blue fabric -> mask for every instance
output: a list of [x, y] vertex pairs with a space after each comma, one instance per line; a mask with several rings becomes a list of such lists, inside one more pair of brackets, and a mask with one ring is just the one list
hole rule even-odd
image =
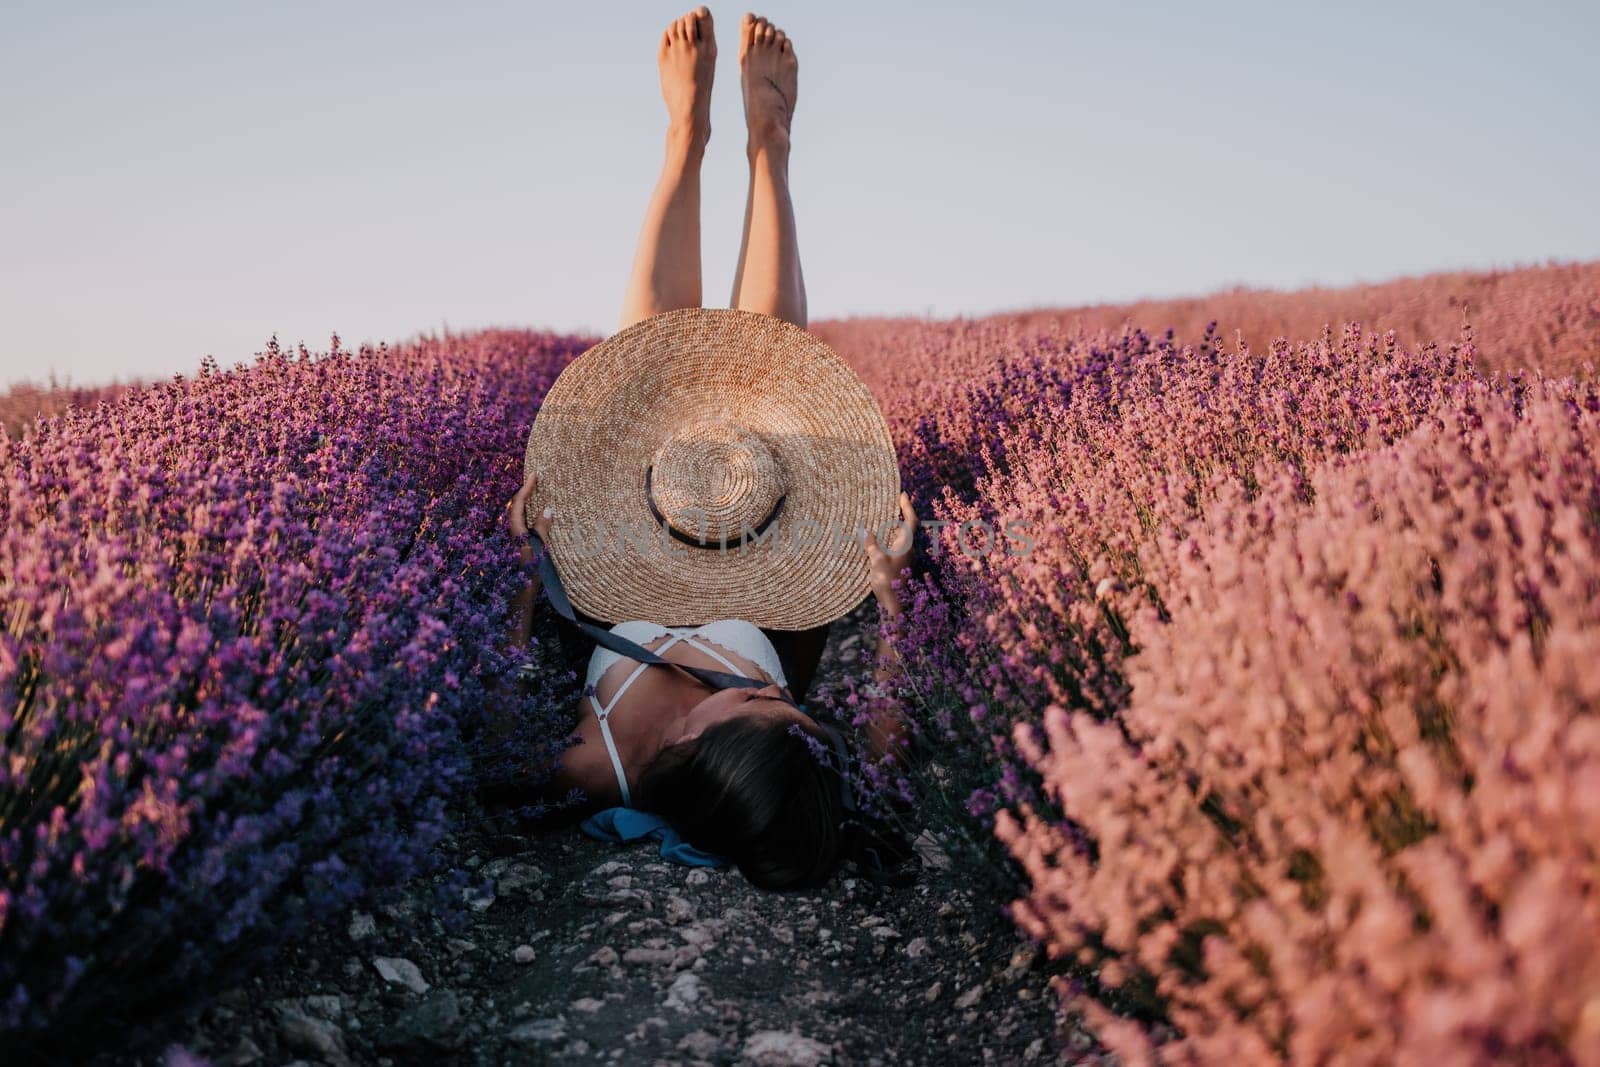
[[656, 814], [628, 807], [619, 806], [603, 810], [583, 821], [579, 827], [585, 834], [598, 840], [619, 843], [629, 842], [649, 837], [660, 840], [660, 855], [667, 860], [684, 865], [704, 867], [722, 867], [728, 865], [728, 860], [723, 857], [701, 850], [688, 843], [667, 820]]

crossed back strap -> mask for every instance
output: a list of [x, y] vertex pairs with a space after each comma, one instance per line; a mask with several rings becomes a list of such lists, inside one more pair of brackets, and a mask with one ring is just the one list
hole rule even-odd
[[[840, 827], [852, 844], [857, 869], [867, 878], [884, 884], [905, 885], [915, 880], [920, 861], [909, 845], [890, 832], [874, 826], [857, 805], [849, 784], [849, 751], [840, 732], [785, 694], [781, 697], [804, 714], [825, 732], [839, 762], [842, 810], [846, 813]], [[550, 554], [536, 534], [530, 531], [529, 540], [540, 550], [539, 571], [544, 591], [553, 609], [599, 645], [641, 663], [662, 666], [683, 672], [716, 690], [732, 688], [766, 688], [770, 683], [736, 674], [674, 662], [610, 630], [581, 621], [570, 602]]]

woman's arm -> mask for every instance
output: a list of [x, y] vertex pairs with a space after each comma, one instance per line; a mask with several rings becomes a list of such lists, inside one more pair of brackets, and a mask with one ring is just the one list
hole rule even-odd
[[[877, 759], [887, 756], [904, 759], [908, 751], [910, 724], [898, 702], [889, 694], [901, 666], [898, 654], [889, 641], [879, 633], [868, 716], [868, 738], [870, 750]], [[918, 521], [908, 494], [902, 493], [899, 501], [902, 519], [887, 547], [880, 547], [875, 536], [869, 533], [866, 539], [870, 585], [878, 606], [881, 623], [901, 614], [901, 605], [892, 583], [906, 571]]]
[[[529, 537], [524, 515], [527, 498], [538, 485], [537, 474], [530, 475], [507, 506], [507, 526], [512, 537], [520, 546], [520, 558], [529, 575], [528, 582], [511, 598], [510, 611], [511, 641], [507, 650], [513, 654], [525, 653], [532, 635], [535, 607], [541, 586], [535, 564], [537, 560], [536, 552]], [[489, 710], [490, 735], [501, 741], [513, 734], [517, 684], [508, 679], [496, 682], [491, 688]], [[549, 508], [534, 525], [542, 537], [548, 534], [550, 519]]]
[[[513, 647], [524, 650], [532, 636], [534, 609], [541, 587], [539, 574], [535, 568], [537, 557], [526, 523], [525, 514], [527, 497], [537, 488], [539, 478], [536, 473], [529, 476], [507, 506], [509, 528], [514, 540], [519, 543], [521, 560], [530, 577], [527, 585], [512, 598]], [[534, 524], [534, 529], [542, 541], [548, 538], [553, 512], [548, 506]]]

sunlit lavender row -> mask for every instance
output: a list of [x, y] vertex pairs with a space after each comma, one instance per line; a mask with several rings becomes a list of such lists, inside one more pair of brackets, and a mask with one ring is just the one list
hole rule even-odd
[[[1591, 380], [1483, 375], [1479, 365], [1515, 366], [1515, 351], [1486, 352], [1470, 338], [1407, 347], [1354, 325], [1316, 339], [1252, 349], [1208, 335], [1180, 340], [1133, 331], [1099, 339], [983, 321], [959, 328], [913, 325], [889, 374], [961, 397], [929, 409], [900, 405], [906, 476], [929, 512], [949, 521], [898, 636], [938, 768], [922, 788], [997, 833], [971, 835], [974, 856], [1017, 877], [1016, 922], [1056, 960], [1063, 1005], [1129, 1062], [1599, 1063], [1600, 897], [1592, 876], [1600, 850], [1600, 685], [1600, 399]], [[955, 523], [1014, 517], [1046, 532], [1029, 556], [957, 552]], [[960, 348], [947, 364], [999, 367], [979, 385], [938, 384], [939, 344]], [[895, 353], [894, 324], [883, 324], [862, 351]]]

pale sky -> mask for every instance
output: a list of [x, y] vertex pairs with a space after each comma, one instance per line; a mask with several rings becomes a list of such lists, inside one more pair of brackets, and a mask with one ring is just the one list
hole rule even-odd
[[[1600, 63], [1600, 5], [1592, 3], [808, 3], [765, 9], [795, 40], [801, 68], [791, 173], [813, 318], [879, 313], [956, 314], [1204, 292], [1239, 283], [1278, 287], [1371, 280], [1432, 270], [1600, 257]], [[657, 172], [664, 120], [653, 56], [661, 28], [685, 3], [621, 3], [53, 3], [7, 0], [0, 14], [0, 385], [54, 372], [80, 383], [193, 371], [208, 352], [226, 366], [251, 357], [271, 334], [321, 350], [334, 330], [349, 344], [501, 324], [606, 333], [614, 329], [641, 212]], [[743, 8], [712, 7], [723, 35], [703, 199], [707, 304], [726, 304], [742, 212], [745, 168], [734, 33]]]

